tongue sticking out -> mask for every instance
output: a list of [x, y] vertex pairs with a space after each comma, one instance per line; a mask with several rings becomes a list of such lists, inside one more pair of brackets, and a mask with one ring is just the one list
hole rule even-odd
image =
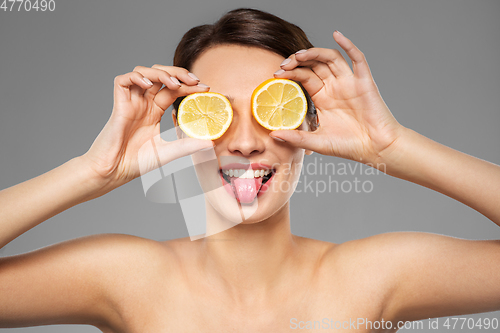
[[259, 191], [262, 184], [262, 176], [257, 178], [231, 178], [231, 184], [234, 190], [235, 194], [238, 199], [240, 203], [249, 203], [253, 202]]

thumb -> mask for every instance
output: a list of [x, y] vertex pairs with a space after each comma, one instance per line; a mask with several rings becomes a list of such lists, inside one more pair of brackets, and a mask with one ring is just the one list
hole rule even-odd
[[295, 147], [309, 150], [318, 152], [318, 148], [320, 147], [321, 140], [317, 134], [302, 130], [277, 130], [272, 132], [268, 134], [274, 139], [278, 141], [285, 142]]
[[159, 159], [162, 166], [178, 158], [190, 155], [200, 150], [213, 148], [215, 146], [211, 140], [205, 140], [193, 138], [184, 138], [169, 142], [162, 140], [156, 143], [156, 147]]

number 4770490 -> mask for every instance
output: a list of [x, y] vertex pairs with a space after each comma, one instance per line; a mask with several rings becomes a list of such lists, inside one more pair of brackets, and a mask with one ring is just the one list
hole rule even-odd
[[0, 11], [4, 11], [4, 12], [8, 11], [12, 12], [13, 11], [24, 11], [28, 12], [33, 11], [39, 12], [38, 11], [46, 12], [45, 11], [55, 11], [55, 0], [0, 0], [2, 2], [0, 6]]

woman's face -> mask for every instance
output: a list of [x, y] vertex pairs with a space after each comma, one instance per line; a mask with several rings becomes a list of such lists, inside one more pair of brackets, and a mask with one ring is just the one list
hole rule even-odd
[[[233, 120], [228, 130], [218, 139], [214, 140], [216, 154], [218, 163], [217, 170], [197, 161], [197, 154], [193, 155], [197, 175], [203, 188], [203, 183], [210, 183], [209, 179], [215, 179], [223, 186], [210, 193], [204, 192], [208, 202], [217, 213], [236, 223], [255, 223], [268, 218], [285, 207], [296, 187], [300, 174], [304, 153], [304, 149], [298, 149], [272, 139], [269, 135], [270, 131], [261, 126], [254, 118], [251, 111], [251, 97], [254, 90], [261, 82], [273, 77], [274, 72], [278, 70], [284, 58], [278, 54], [259, 48], [234, 45], [224, 45], [214, 47], [204, 52], [194, 63], [191, 70], [203, 83], [209, 85], [211, 92], [218, 92], [228, 97], [233, 109]], [[232, 177], [224, 174], [232, 172], [244, 172], [250, 168], [254, 178]], [[306, 129], [305, 123], [298, 129]], [[248, 170], [245, 176], [251, 175]]]

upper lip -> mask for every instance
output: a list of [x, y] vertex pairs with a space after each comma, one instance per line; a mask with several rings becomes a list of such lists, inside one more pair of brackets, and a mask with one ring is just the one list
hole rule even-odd
[[269, 165], [261, 163], [253, 163], [249, 164], [235, 163], [230, 163], [220, 167], [221, 170], [238, 169], [247, 169], [251, 168], [253, 170], [257, 170], [261, 169], [268, 170], [272, 170], [272, 167]]

